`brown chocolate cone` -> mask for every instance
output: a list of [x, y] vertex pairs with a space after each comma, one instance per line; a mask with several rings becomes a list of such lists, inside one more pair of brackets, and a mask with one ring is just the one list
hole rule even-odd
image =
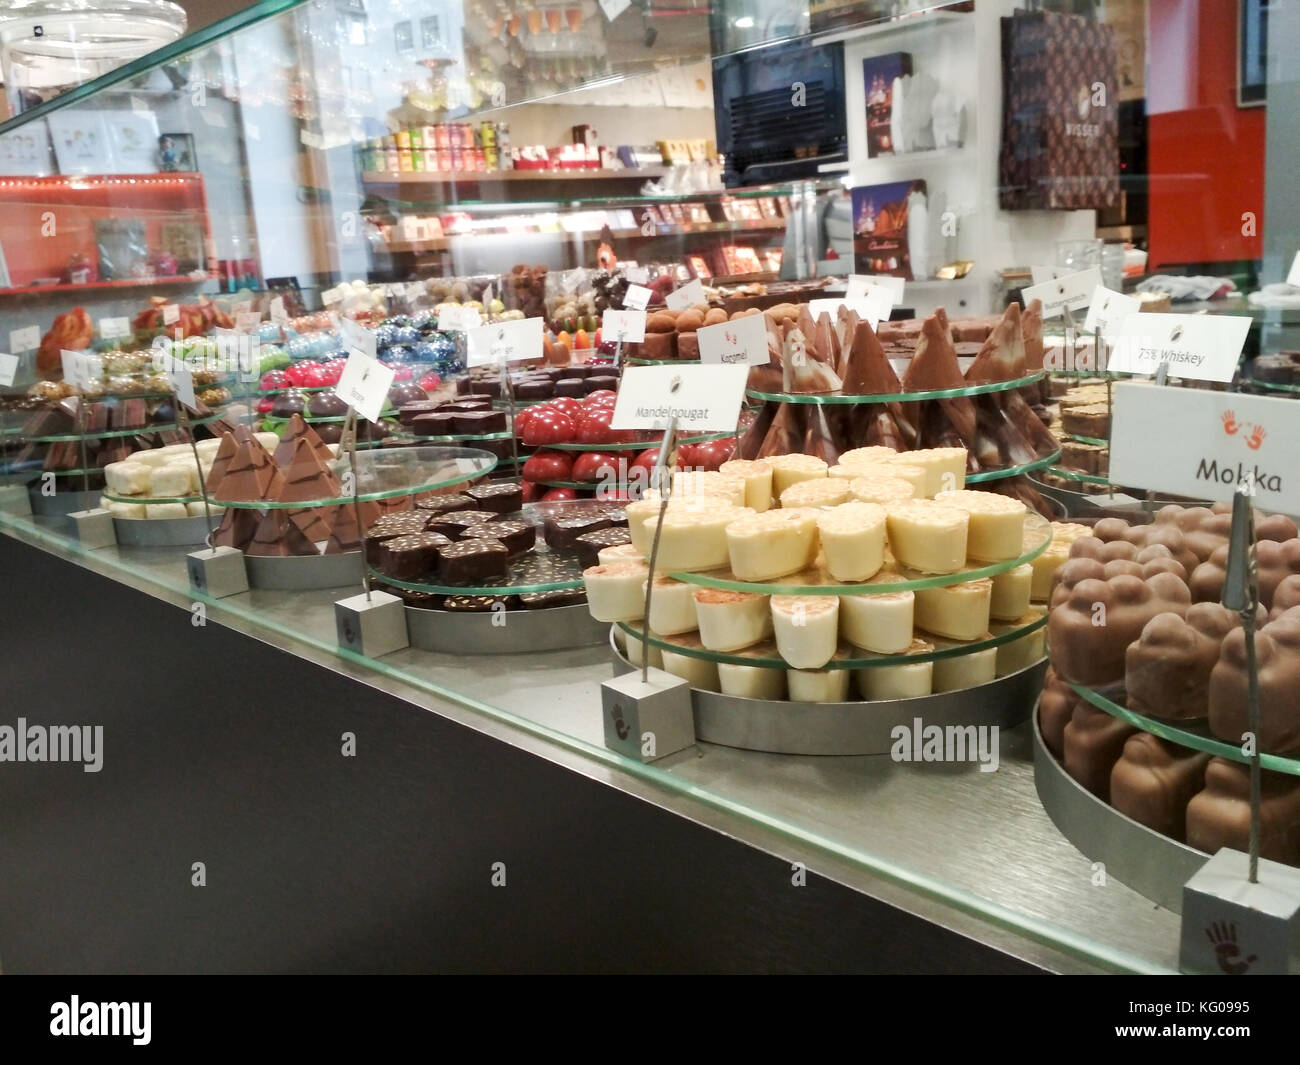
[[[946, 316], [941, 309], [924, 321], [915, 354], [902, 381], [904, 391], [915, 392], [965, 388], [967, 383], [962, 376], [949, 333]], [[976, 417], [973, 402], [968, 398], [938, 400], [955, 433], [955, 442], [943, 445], [927, 442], [923, 446], [955, 446], [974, 447]], [[951, 440], [946, 432], [932, 430], [931, 435]], [[929, 441], [923, 429], [921, 439]]]
[[771, 400], [763, 403], [752, 423], [741, 436], [738, 451], [738, 457], [744, 459], [753, 459], [757, 457], [779, 405]]
[[271, 456], [250, 432], [247, 439], [239, 443], [225, 471], [220, 498], [244, 501], [254, 501], [264, 499], [277, 499], [283, 486], [283, 478]]
[[303, 502], [335, 498], [341, 494], [342, 489], [340, 480], [321, 459], [305, 436], [299, 436], [292, 446], [291, 461], [281, 464], [283, 479], [279, 500], [283, 502]]
[[315, 431], [299, 414], [294, 413], [273, 455], [276, 462], [282, 469], [293, 460], [295, 445], [299, 439], [305, 439], [314, 452], [327, 467], [334, 461], [334, 457]]
[[260, 517], [257, 511], [248, 509], [227, 508], [213, 536], [213, 546], [231, 547], [243, 551], [247, 548], [256, 532]]
[[965, 374], [965, 380], [971, 384], [975, 384], [1014, 380], [1025, 376], [1026, 361], [1019, 304], [1013, 303], [1008, 305], [1001, 319], [985, 341], [980, 351]]
[[270, 509], [259, 523], [255, 534], [245, 553], [251, 556], [281, 557], [298, 556], [311, 556], [319, 554], [315, 546], [307, 540], [288, 516], [284, 509]]
[[755, 458], [764, 458], [774, 455], [799, 453], [803, 442], [804, 428], [798, 405], [783, 402], [778, 408]]
[[1021, 321], [1026, 371], [1031, 372], [1043, 369], [1044, 359], [1043, 324], [1041, 300], [1034, 299], [1026, 308], [1021, 316]]

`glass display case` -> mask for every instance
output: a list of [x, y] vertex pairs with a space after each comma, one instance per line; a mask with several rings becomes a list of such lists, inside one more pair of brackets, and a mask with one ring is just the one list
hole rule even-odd
[[[1167, 511], [1110, 483], [1111, 375], [1054, 361], [1085, 332], [1032, 298], [1009, 301], [1039, 271], [1075, 272], [1081, 240], [1135, 299], [1161, 271], [1200, 281], [1249, 263], [1254, 323], [1232, 391], [1294, 395], [1293, 289], [1282, 293], [1295, 212], [1268, 210], [1268, 238], [1193, 247], [1171, 228], [1188, 193], [1169, 189], [1194, 167], [1171, 148], [1171, 116], [1203, 105], [1147, 92], [1169, 5], [1130, 3], [1017, 15], [1011, 0], [946, 4], [271, 0], [27, 109], [0, 127], [0, 531], [164, 597], [198, 597], [218, 622], [321, 654], [508, 728], [723, 825], [733, 835], [770, 831], [973, 933], [1047, 949], [1059, 968], [1147, 971], [1177, 968], [1177, 886], [1113, 857], [1114, 886], [1096, 891], [1088, 872], [1118, 810], [1133, 854], [1166, 854], [1165, 872], [1187, 872], [1213, 843], [1233, 844], [1240, 757], [1212, 710], [1170, 722], [1124, 689], [1124, 654], [1147, 638], [1145, 613], [1122, 645], [1093, 648], [1114, 669], [1089, 673], [1086, 629], [1057, 592], [1083, 570], [1157, 565], [1182, 616], [1216, 599], [1210, 574], [1228, 545], [1222, 508]], [[656, 574], [693, 622], [658, 626], [641, 612], [648, 511], [633, 482], [655, 465], [663, 433], [613, 430], [613, 399], [640, 365], [699, 365], [701, 329], [760, 314], [768, 347], [753, 357], [738, 424], [677, 441], [668, 460], [709, 479], [668, 506], [691, 547]], [[603, 743], [601, 681], [647, 662], [691, 683], [699, 757], [659, 762], [618, 755]], [[332, 600], [362, 582], [402, 601], [411, 648], [369, 661], [339, 650]], [[1296, 864], [1295, 736], [1282, 727], [1266, 752], [1275, 860]], [[356, 427], [338, 390], [359, 334], [394, 378], [377, 418]], [[244, 550], [253, 591], [218, 599], [190, 587], [185, 554], [199, 544]], [[540, 318], [541, 344], [521, 367], [470, 366], [474, 329]], [[1286, 518], [1268, 527], [1270, 629], [1286, 645], [1297, 532]], [[767, 511], [761, 536], [807, 536], [797, 564], [757, 574], [727, 535]], [[925, 766], [921, 719], [994, 743], [988, 758]], [[1040, 160], [1017, 124], [1038, 105], [1067, 125], [1065, 146]], [[116, 544], [92, 551], [75, 536], [66, 514], [99, 506], [118, 520]], [[762, 601], [745, 639], [719, 639], [696, 612]], [[1101, 65], [1042, 75], [1043, 24]], [[196, 366], [199, 407], [182, 417], [163, 365], [176, 356]], [[881, 644], [844, 617], [906, 600], [907, 615]], [[850, 574], [831, 559], [839, 510], [856, 559], [879, 531], [880, 562]], [[1182, 805], [1143, 805], [1153, 758], [1175, 766]], [[1263, 123], [1232, 111], [1233, 135], [1260, 147], [1255, 197], [1284, 179], [1262, 160]], [[604, 325], [646, 289], [644, 339], [626, 344]], [[1189, 640], [1212, 666], [1231, 626], [1221, 616]], [[841, 610], [816, 638], [779, 613], [793, 603], [816, 617]], [[1134, 186], [1132, 137], [1152, 148], [1150, 188]], [[1015, 108], [1027, 84], [1069, 93]], [[188, 523], [144, 536], [125, 527], [153, 519]], [[933, 560], [955, 512], [963, 535]], [[982, 534], [1011, 543], [990, 553], [971, 546]], [[889, 293], [883, 314], [866, 310], [867, 293]], [[1210, 826], [1189, 834], [1189, 801]], [[1266, 132], [1285, 120], [1270, 96]]]

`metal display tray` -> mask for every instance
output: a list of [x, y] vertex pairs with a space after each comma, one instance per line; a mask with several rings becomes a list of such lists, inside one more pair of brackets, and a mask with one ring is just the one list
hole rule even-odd
[[[911, 729], [917, 717], [927, 726], [970, 725], [1010, 728], [1029, 718], [1042, 686], [1047, 664], [1045, 659], [1027, 668], [973, 688], [905, 699], [822, 703], [751, 699], [692, 689], [696, 738], [705, 742], [768, 753], [835, 756], [888, 754], [896, 742], [890, 733], [897, 725]], [[617, 674], [636, 669], [617, 647], [611, 630], [608, 639]]]
[[294, 591], [338, 588], [353, 586], [361, 592], [363, 564], [359, 550], [350, 553], [310, 556], [274, 557], [245, 555], [245, 563], [250, 586], [256, 588]]
[[136, 519], [114, 518], [114, 525], [119, 545], [138, 547], [155, 547], [201, 545], [205, 544], [210, 530], [206, 517], [201, 515], [169, 519]]

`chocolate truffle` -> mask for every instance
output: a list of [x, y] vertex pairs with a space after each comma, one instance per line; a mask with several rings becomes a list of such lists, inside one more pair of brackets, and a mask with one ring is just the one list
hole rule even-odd
[[1209, 714], [1209, 682], [1225, 637], [1241, 624], [1238, 615], [1215, 603], [1197, 603], [1189, 607], [1185, 617], [1174, 614], [1160, 614], [1146, 624], [1139, 639], [1128, 646], [1126, 654], [1125, 683], [1128, 708], [1143, 715], [1172, 720], [1204, 719]]
[[520, 400], [533, 400], [551, 398], [555, 393], [554, 383], [548, 380], [530, 381], [521, 383], [515, 390], [516, 398]]
[[378, 568], [389, 577], [410, 580], [434, 572], [438, 563], [438, 551], [451, 543], [446, 537], [429, 531], [424, 531], [387, 540], [381, 544]]
[[[1300, 747], [1300, 607], [1289, 610], [1257, 631], [1255, 642], [1260, 714], [1259, 747], [1265, 753], [1291, 752]], [[1237, 628], [1225, 637], [1219, 659], [1210, 675], [1209, 696], [1209, 721], [1211, 732], [1220, 739], [1233, 744], [1241, 743], [1243, 734], [1249, 731], [1248, 679], [1244, 628]]]
[[397, 407], [410, 403], [428, 400], [427, 393], [417, 383], [410, 381], [394, 383], [390, 388], [388, 394], [388, 400], [390, 405]]
[[588, 393], [601, 390], [617, 391], [619, 383], [617, 376], [611, 375], [594, 375], [586, 378], [586, 390]]
[[548, 517], [545, 522], [544, 531], [545, 542], [555, 550], [572, 550], [577, 537], [611, 527], [612, 523], [611, 518], [606, 514], [591, 514], [587, 513], [571, 517]]
[[413, 433], [420, 436], [445, 436], [457, 434], [456, 424], [457, 414], [451, 411], [435, 411], [418, 414], [408, 425]]
[[507, 423], [505, 411], [453, 411], [453, 423], [456, 434], [473, 435], [483, 435], [505, 431]]
[[343, 417], [347, 415], [348, 405], [334, 390], [330, 389], [312, 394], [308, 398], [306, 406], [307, 413], [313, 418], [336, 417]]
[[1076, 705], [1081, 701], [1070, 686], [1049, 667], [1045, 679], [1044, 688], [1039, 700], [1039, 727], [1048, 750], [1059, 760], [1063, 760], [1064, 748], [1064, 730], [1071, 718]]
[[397, 413], [398, 420], [400, 424], [409, 426], [418, 416], [436, 411], [444, 405], [434, 401], [426, 401], [410, 403], [402, 405]]
[[584, 378], [570, 377], [555, 382], [555, 392], [557, 396], [563, 396], [579, 398], [586, 394], [586, 384]]
[[1079, 784], [1102, 800], [1109, 802], [1111, 773], [1123, 750], [1125, 743], [1137, 730], [1111, 715], [1081, 700], [1076, 705], [1063, 733], [1063, 763], [1067, 771]]
[[274, 399], [271, 413], [274, 417], [287, 419], [296, 414], [302, 414], [306, 407], [306, 394], [298, 390], [294, 389], [279, 394]]
[[480, 580], [504, 576], [506, 572], [509, 553], [505, 545], [498, 541], [489, 539], [468, 539], [442, 546], [438, 551], [440, 576], [446, 582], [451, 583]]
[[497, 482], [478, 485], [468, 488], [464, 494], [473, 499], [478, 509], [492, 511], [498, 514], [506, 514], [518, 512], [523, 504], [522, 489], [520, 485], [508, 482]]
[[1126, 741], [1122, 754], [1112, 770], [1110, 785], [1110, 801], [1116, 810], [1155, 831], [1181, 842], [1186, 841], [1186, 816], [1189, 800], [1203, 788], [1205, 772], [1210, 756], [1168, 742], [1148, 733], [1138, 732]]
[[[1212, 855], [1225, 846], [1245, 852], [1249, 850], [1250, 805], [1249, 768], [1245, 765], [1216, 757], [1210, 759], [1205, 771], [1205, 788], [1189, 801], [1186, 816], [1187, 844]], [[1265, 771], [1261, 778], [1260, 855], [1266, 859], [1292, 865], [1300, 865], [1300, 779], [1289, 775]]]

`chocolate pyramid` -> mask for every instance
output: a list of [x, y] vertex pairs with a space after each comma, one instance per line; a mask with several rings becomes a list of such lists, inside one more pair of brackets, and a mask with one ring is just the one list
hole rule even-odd
[[318, 556], [319, 552], [290, 519], [284, 509], [270, 509], [262, 518], [251, 541], [245, 549], [246, 555], [273, 557], [306, 556]]
[[755, 458], [764, 458], [775, 455], [799, 453], [803, 444], [804, 430], [798, 404], [780, 403]]
[[273, 457], [282, 470], [292, 461], [296, 442], [301, 439], [306, 441], [315, 453], [328, 468], [335, 459], [315, 430], [296, 412], [291, 418], [274, 453]]
[[831, 426], [826, 414], [827, 408], [821, 405], [811, 407], [805, 414], [806, 429], [801, 450], [805, 454], [821, 458], [828, 466], [836, 464], [843, 449], [837, 445]]
[[290, 461], [280, 463], [282, 482], [277, 499], [282, 502], [302, 502], [338, 498], [343, 490], [340, 480], [321, 459], [305, 436], [300, 436], [293, 442]]
[[784, 391], [791, 393], [810, 394], [830, 393], [840, 388], [842, 382], [830, 366], [816, 360], [809, 352], [807, 338], [797, 327], [787, 324], [783, 341], [782, 360]]
[[222, 435], [220, 444], [215, 455], [211, 470], [206, 474], [205, 485], [208, 494], [214, 498], [224, 498], [219, 492], [219, 487], [225, 476], [230, 462], [238, 449], [238, 442], [234, 432], [229, 432]]
[[328, 539], [331, 531], [330, 514], [332, 507], [317, 507], [287, 511], [289, 519], [309, 542], [319, 543]]
[[860, 319], [856, 328], [845, 362], [843, 389], [844, 394], [863, 395], [896, 394], [904, 390], [877, 337], [869, 322]]
[[[944, 312], [940, 309], [924, 321], [916, 350], [902, 382], [904, 391], [916, 392], [965, 388], [966, 383], [961, 373]], [[932, 411], [926, 411], [922, 416], [919, 436], [923, 447], [944, 446], [974, 447], [976, 416], [974, 405], [968, 397], [936, 401], [950, 423], [953, 433], [949, 433], [935, 421]]]
[[1043, 368], [1044, 356], [1042, 305], [1040, 300], [1034, 299], [1026, 308], [1021, 316], [1021, 322], [1026, 369], [1029, 373]]
[[977, 356], [965, 373], [965, 380], [972, 384], [1014, 380], [1025, 376], [1026, 358], [1019, 305], [1013, 302], [1006, 309], [1001, 319], [984, 342]]
[[283, 486], [283, 478], [270, 455], [249, 431], [247, 439], [239, 443], [222, 477], [222, 491], [219, 498], [246, 501], [266, 499], [278, 499]]
[[850, 357], [860, 318], [857, 312], [841, 304], [838, 311], [835, 329], [840, 354], [834, 368], [838, 376], [844, 381], [849, 374]]
[[226, 509], [218, 526], [213, 535], [213, 546], [231, 547], [242, 551], [246, 550], [256, 531], [260, 519], [257, 510], [228, 508]]
[[[325, 554], [338, 554], [359, 551], [362, 545], [362, 539], [357, 527], [354, 506], [349, 503], [333, 508], [330, 518], [331, 530], [325, 549]], [[363, 527], [370, 527], [380, 514], [380, 509], [372, 503], [360, 503]]]
[[818, 318], [813, 331], [813, 349], [818, 360], [828, 365], [832, 371], [835, 371], [840, 361], [840, 348], [838, 336], [833, 323], [829, 314], [824, 313]]
[[754, 419], [741, 436], [739, 442], [738, 457], [751, 460], [756, 458], [771, 425], [779, 404], [767, 400], [759, 409]]

